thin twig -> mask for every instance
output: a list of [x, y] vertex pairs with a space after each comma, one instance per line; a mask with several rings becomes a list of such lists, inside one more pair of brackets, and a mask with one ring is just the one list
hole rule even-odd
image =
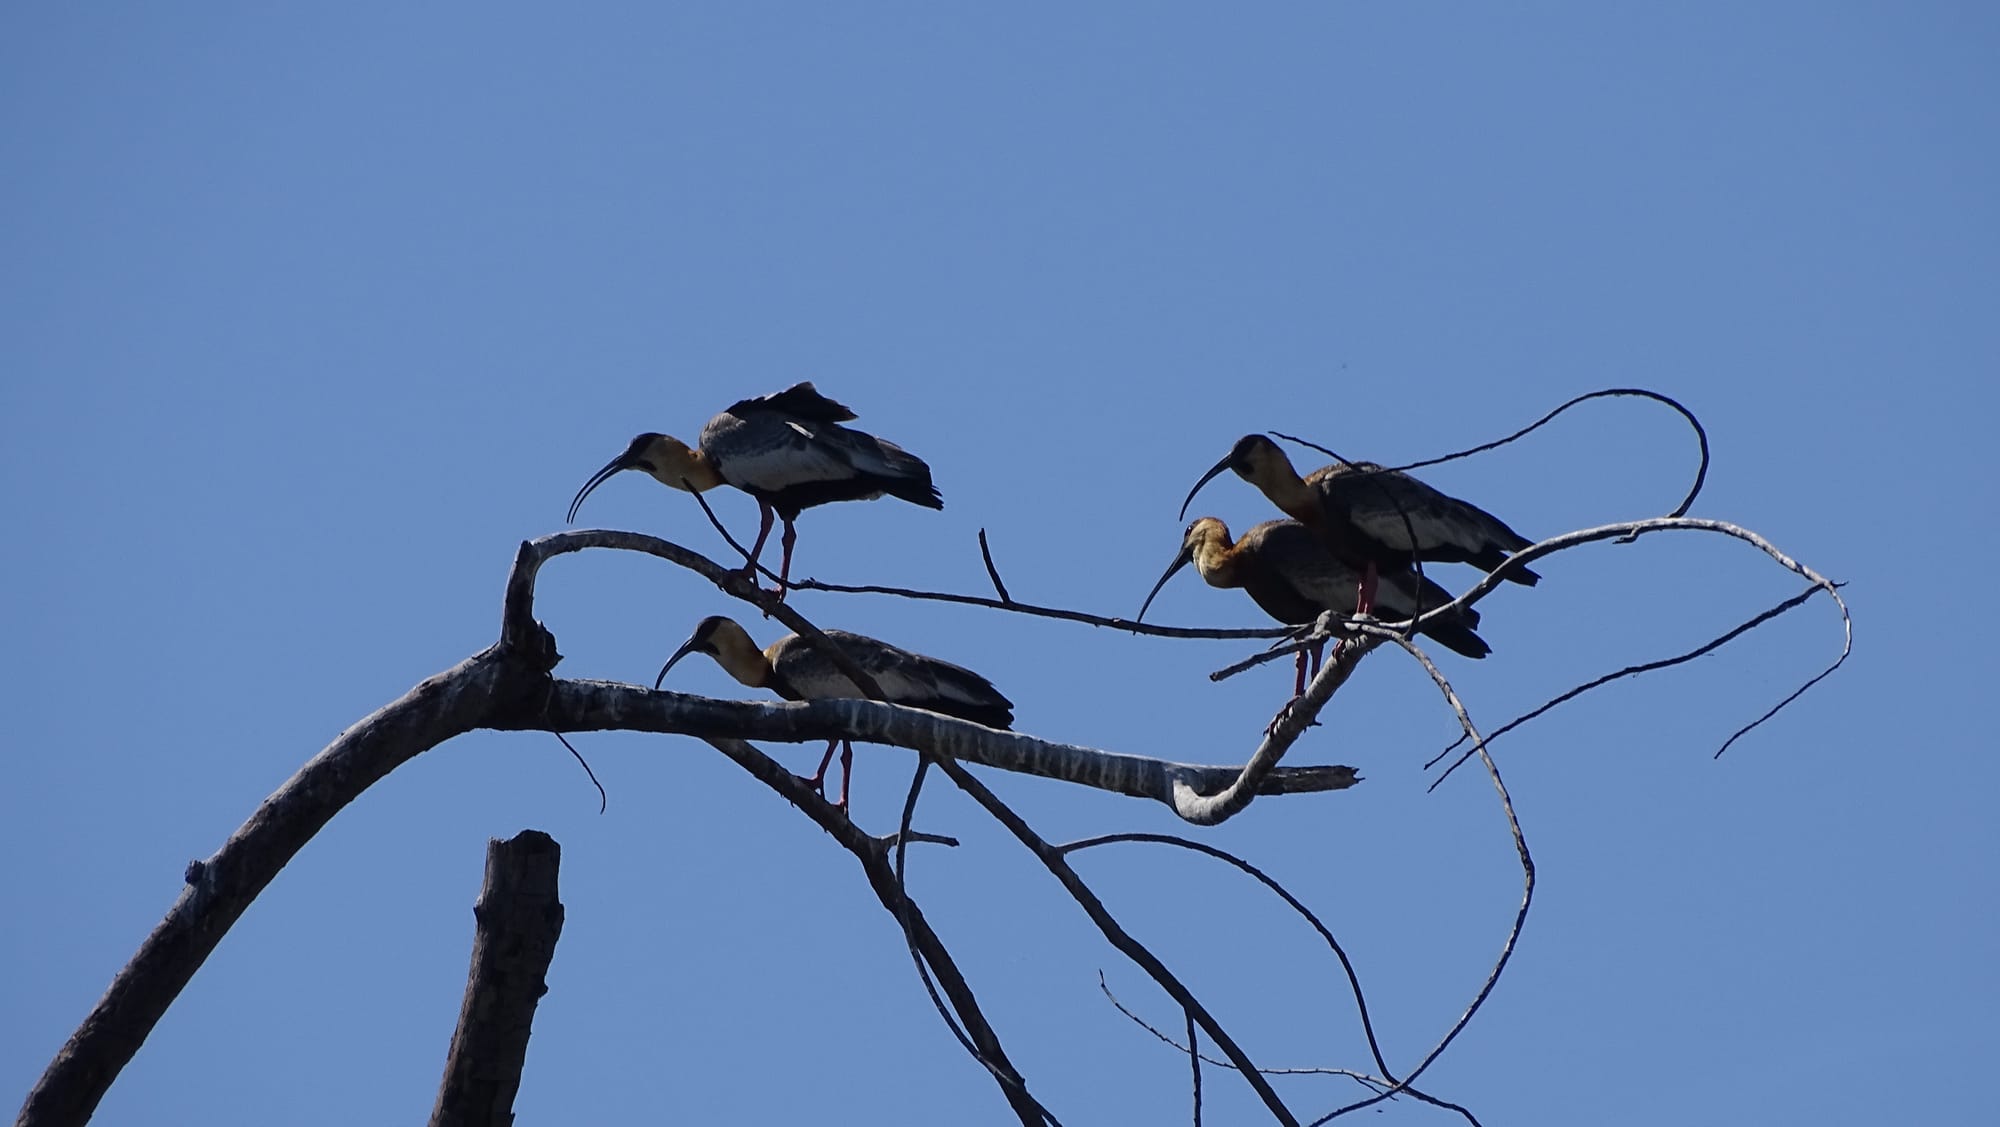
[[1694, 430], [1698, 441], [1699, 462], [1694, 481], [1686, 496], [1667, 516], [1672, 517], [1684, 516], [1703, 488], [1710, 463], [1710, 448], [1705, 429], [1693, 412], [1673, 398], [1650, 390], [1637, 388], [1615, 388], [1595, 391], [1572, 398], [1529, 425], [1500, 439], [1442, 456], [1417, 461], [1393, 468], [1398, 473], [1465, 458], [1509, 444], [1538, 429], [1572, 407], [1590, 400], [1607, 397], [1640, 397], [1660, 402], [1680, 414]]
[[[1188, 1048], [1187, 1052], [1192, 1074], [1192, 1127], [1201, 1127], [1202, 1119], [1202, 1094], [1201, 1055], [1199, 1051], [1196, 1025], [1192, 1014], [1184, 1012], [1185, 1028]], [[1103, 978], [1100, 971], [1100, 984]]]
[[1281, 638], [1289, 632], [1283, 627], [1255, 628], [1188, 628], [1161, 626], [1115, 617], [985, 597], [871, 584], [838, 584], [808, 578], [792, 582], [791, 589], [852, 594], [878, 594], [924, 601], [936, 601], [1001, 610], [1160, 637], [1229, 640]]
[[1499, 585], [1512, 570], [1534, 560], [1587, 543], [1615, 539], [1624, 544], [1654, 532], [1681, 531], [1719, 533], [1751, 544], [1787, 570], [1794, 572], [1828, 594], [1842, 615], [1843, 646], [1831, 664], [1762, 716], [1733, 735], [1717, 753], [1718, 757], [1734, 740], [1756, 728], [1844, 664], [1853, 649], [1852, 617], [1837, 583], [1785, 554], [1764, 537], [1728, 521], [1684, 517], [1666, 517], [1613, 524], [1571, 532], [1544, 540], [1511, 555], [1503, 564], [1477, 581], [1449, 603], [1419, 616], [1411, 625], [1413, 632], [1420, 632], [1425, 625], [1476, 604]]
[[942, 757], [936, 764], [958, 786], [984, 808], [1038, 858], [1090, 918], [1107, 941], [1152, 977], [1200, 1026], [1231, 1061], [1277, 1120], [1286, 1127], [1297, 1127], [1297, 1119], [1243, 1051], [1181, 981], [1149, 949], [1126, 932], [1058, 850], [1038, 835], [1017, 813], [1001, 801], [963, 765]]
[[561, 732], [553, 732], [556, 737], [584, 769], [589, 779], [600, 793], [600, 815], [604, 814], [608, 808], [608, 795], [588, 763]]
[[[1333, 1076], [1351, 1079], [1373, 1091], [1387, 1088], [1387, 1083], [1376, 1077], [1351, 1070], [1334, 1067], [1260, 1067], [1258, 1071], [1267, 1076]], [[1187, 1046], [1150, 1023], [1125, 1005], [1108, 987], [1104, 973], [1100, 968], [1099, 973], [1100, 990], [1106, 998], [1123, 1016], [1160, 1041], [1179, 1052], [1188, 1052]], [[1225, 1059], [1202, 1053], [1198, 1058], [1205, 1063], [1234, 1071], [1236, 1066]]]
[[[1296, 1068], [1260, 1068], [1266, 1076], [1335, 1076], [1350, 1079], [1372, 1092], [1380, 1092], [1386, 1099], [1393, 1100], [1402, 1095], [1409, 1095], [1424, 1103], [1457, 1113], [1475, 1127], [1480, 1127], [1480, 1122], [1470, 1110], [1458, 1104], [1428, 1094], [1411, 1086], [1405, 1086], [1399, 1091], [1391, 1091], [1394, 1082], [1353, 1070], [1334, 1067], [1300, 1067]], [[1179, 1051], [1188, 1051], [1186, 1047], [1127, 1007], [1109, 989], [1101, 969], [1099, 975], [1101, 992], [1122, 1015], [1162, 1042]], [[1218, 1067], [1235, 1069], [1230, 1062], [1202, 1053], [1198, 1060]]]
[[894, 849], [904, 842], [919, 844], [932, 844], [956, 848], [962, 844], [957, 838], [920, 831], [911, 830], [906, 832], [901, 832], [877, 839], [884, 849]]
[[1495, 964], [1466, 1009], [1442, 1037], [1413, 1068], [1384, 1093], [1338, 1108], [1307, 1126], [1316, 1127], [1344, 1114], [1364, 1108], [1409, 1087], [1426, 1071], [1465, 1028], [1490, 995], [1513, 954], [1532, 903], [1536, 880], [1534, 863], [1505, 784], [1459, 696], [1428, 656], [1409, 639], [1385, 630], [1379, 636], [1388, 636], [1421, 663], [1449, 704], [1463, 729], [1473, 741], [1495, 787], [1523, 872], [1523, 896]]
[[[1709, 653], [1768, 621], [1800, 605], [1822, 589], [1816, 586], [1810, 586], [1803, 591], [1766, 610], [1697, 648], [1673, 657], [1631, 665], [1593, 679], [1552, 698], [1536, 708], [1507, 722], [1486, 735], [1487, 746], [1504, 734], [1570, 700], [1618, 679], [1679, 665]], [[1434, 790], [1474, 754], [1469, 750], [1451, 764], [1427, 789]], [[1432, 768], [1453, 750], [1467, 741], [1462, 735], [1423, 765], [1425, 770]]]
[[986, 530], [982, 527], [978, 532], [978, 541], [985, 569], [1002, 603], [1009, 604], [1013, 602], [1002, 581], [993, 560], [989, 547]]
[[1333, 611], [1325, 611], [1317, 623], [1294, 627], [1291, 636], [1274, 643], [1264, 651], [1208, 674], [1209, 680], [1218, 683], [1257, 667], [1301, 652], [1329, 640], [1340, 640], [1352, 634], [1334, 623], [1343, 624], [1354, 616], [1345, 616]]
[[906, 895], [888, 860], [889, 852], [883, 841], [862, 831], [840, 810], [789, 770], [744, 740], [718, 737], [707, 742], [798, 809], [858, 859], [878, 900], [903, 926], [910, 943], [920, 951], [922, 961], [936, 976], [935, 984], [928, 972], [920, 977], [954, 1034], [962, 1037], [972, 1056], [993, 1076], [1023, 1125], [1056, 1124], [1057, 1120], [1027, 1092], [1024, 1080], [1008, 1059], [991, 1025], [986, 1021], [970, 986], [913, 899]]
[[1229, 864], [1256, 880], [1274, 893], [1315, 930], [1340, 962], [1355, 1000], [1360, 1021], [1373, 1058], [1382, 1075], [1394, 1076], [1382, 1053], [1358, 976], [1350, 958], [1331, 931], [1309, 908], [1280, 883], [1246, 860], [1214, 846], [1173, 835], [1144, 832], [1124, 832], [1097, 836], [1055, 846], [1064, 855], [1111, 844], [1140, 843], [1169, 845], [1199, 853]]
[[774, 581], [783, 584], [778, 575], [759, 563], [752, 563], [750, 551], [737, 541], [708, 504], [700, 492], [693, 488], [692, 484], [684, 480], [683, 485], [687, 493], [692, 496], [712, 525], [730, 547], [736, 551], [745, 560], [745, 568], [737, 570], [760, 572]]

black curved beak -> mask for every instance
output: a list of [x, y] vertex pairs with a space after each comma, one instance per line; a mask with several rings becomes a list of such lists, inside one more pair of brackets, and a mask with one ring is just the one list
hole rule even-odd
[[578, 510], [586, 497], [597, 487], [610, 477], [621, 471], [638, 468], [639, 460], [636, 449], [628, 449], [599, 470], [586, 482], [573, 499], [566, 518], [566, 523], [573, 523]]
[[677, 649], [662, 668], [653, 687], [655, 691], [659, 690], [664, 678], [674, 665], [689, 653], [695, 652], [698, 646], [697, 638], [691, 637]]
[[1227, 456], [1216, 464], [1205, 473], [1190, 491], [1183, 503], [1178, 519], [1184, 520], [1186, 513], [1194, 498], [1205, 485], [1226, 470], [1231, 468], [1231, 462], [1234, 456], [1234, 450], [1231, 455]]
[[[1134, 621], [1141, 622], [1150, 604], [1164, 586], [1178, 571], [1192, 562], [1193, 556], [1192, 548], [1185, 544], [1167, 569], [1151, 590]], [[1210, 476], [1214, 476], [1213, 471]]]

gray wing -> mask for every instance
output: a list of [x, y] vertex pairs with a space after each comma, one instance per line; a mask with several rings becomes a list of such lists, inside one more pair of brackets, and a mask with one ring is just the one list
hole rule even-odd
[[701, 433], [700, 444], [729, 483], [742, 488], [774, 492], [812, 482], [836, 482], [873, 478], [929, 483], [930, 470], [926, 463], [893, 443], [830, 421], [766, 407], [739, 414], [737, 410], [762, 401], [747, 401], [710, 420]]

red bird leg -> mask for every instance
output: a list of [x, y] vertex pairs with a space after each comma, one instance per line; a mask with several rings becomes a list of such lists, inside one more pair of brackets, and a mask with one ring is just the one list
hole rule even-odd
[[1321, 669], [1325, 647], [1323, 642], [1313, 645], [1311, 652], [1311, 672], [1315, 677]]
[[839, 744], [839, 740], [830, 740], [825, 754], [819, 764], [814, 775], [805, 781], [824, 799], [824, 780], [827, 769]]
[[1308, 652], [1302, 648], [1297, 654], [1294, 697], [1302, 695], [1305, 689], [1307, 674]]
[[781, 536], [782, 554], [778, 585], [774, 592], [782, 599], [788, 586], [789, 568], [797, 536], [795, 526], [791, 518], [786, 518], [783, 522], [783, 530]]
[[754, 576], [757, 560], [772, 528], [774, 517], [774, 510], [760, 499], [760, 531], [750, 551], [743, 570]]
[[846, 812], [848, 806], [848, 795], [853, 758], [851, 742], [842, 739], [842, 752], [841, 756], [842, 774], [841, 793], [834, 806]]
[[1357, 594], [1357, 603], [1355, 613], [1359, 615], [1367, 615], [1371, 613], [1377, 589], [1378, 574], [1376, 564], [1371, 560], [1366, 563]]

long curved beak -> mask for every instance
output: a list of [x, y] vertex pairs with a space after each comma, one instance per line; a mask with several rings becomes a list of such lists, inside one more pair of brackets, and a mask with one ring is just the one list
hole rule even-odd
[[1225, 457], [1205, 473], [1190, 491], [1183, 503], [1178, 519], [1184, 520], [1188, 509], [1194, 498], [1205, 485], [1230, 467], [1231, 457]]
[[696, 638], [691, 637], [678, 648], [663, 666], [655, 682], [654, 690], [658, 691], [667, 674], [675, 664], [688, 654], [695, 651], [697, 644]]
[[633, 451], [627, 450], [600, 469], [586, 482], [573, 499], [566, 518], [566, 523], [573, 523], [578, 510], [586, 497], [597, 487], [610, 477], [624, 470], [636, 468], [637, 462]]
[[1191, 547], [1184, 545], [1168, 568], [1151, 590], [1134, 621], [1140, 623], [1153, 600], [1164, 586], [1178, 571], [1192, 562], [1193, 552]]

